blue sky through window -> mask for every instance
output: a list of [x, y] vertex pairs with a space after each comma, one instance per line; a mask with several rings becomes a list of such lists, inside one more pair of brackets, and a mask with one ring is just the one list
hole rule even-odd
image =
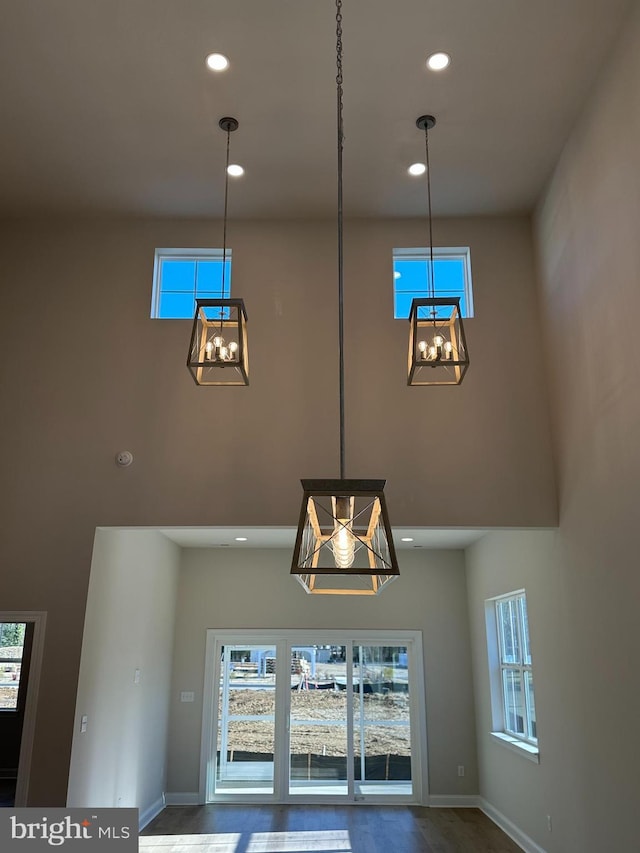
[[164, 319], [193, 319], [196, 299], [230, 298], [231, 258], [228, 250], [223, 294], [222, 289], [222, 257], [199, 257], [195, 254], [181, 256], [157, 250], [154, 287], [154, 298], [151, 316]]
[[[429, 278], [430, 260], [426, 253], [408, 249], [395, 249], [393, 259], [394, 287], [394, 317], [399, 320], [408, 318], [413, 298], [424, 298], [429, 296]], [[434, 249], [434, 277], [435, 297], [459, 297], [462, 317], [472, 316], [470, 295], [471, 291], [471, 283], [469, 279], [469, 270], [467, 250], [447, 250], [439, 249], [437, 255]], [[449, 251], [449, 255], [443, 254]]]

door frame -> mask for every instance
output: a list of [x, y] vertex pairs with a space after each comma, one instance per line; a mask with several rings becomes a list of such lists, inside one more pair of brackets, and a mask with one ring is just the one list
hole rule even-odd
[[[424, 805], [428, 803], [428, 779], [426, 705], [422, 631], [404, 630], [323, 630], [313, 629], [285, 629], [277, 631], [270, 629], [249, 629], [243, 630], [207, 629], [204, 676], [199, 791], [199, 804], [206, 804], [212, 778], [215, 773], [215, 752], [213, 748], [217, 710], [214, 700], [220, 677], [220, 662], [217, 650], [220, 645], [277, 643], [298, 644], [302, 643], [340, 645], [347, 639], [355, 645], [383, 645], [396, 644], [410, 646], [412, 650], [410, 658], [412, 685], [410, 692], [411, 741], [415, 772], [412, 776], [413, 790], [411, 804]], [[277, 781], [274, 777], [274, 795], [252, 795], [250, 802], [344, 803], [367, 804], [393, 802], [394, 798], [389, 795], [367, 797], [366, 801], [356, 800], [347, 801], [344, 796], [332, 797], [328, 795], [304, 798], [299, 795], [290, 795], [284, 787], [284, 768], [280, 768], [281, 798], [277, 799]], [[276, 725], [284, 730], [287, 721], [276, 717]], [[276, 727], [276, 740], [287, 734]], [[281, 673], [288, 662], [281, 660], [278, 668]], [[278, 763], [274, 754], [274, 773], [278, 773]], [[352, 714], [348, 712], [347, 723], [352, 719]]]
[[27, 691], [22, 729], [15, 799], [15, 808], [27, 807], [31, 767], [40, 679], [42, 664], [47, 611], [0, 611], [0, 622], [33, 623], [34, 627], [33, 642], [28, 677]]

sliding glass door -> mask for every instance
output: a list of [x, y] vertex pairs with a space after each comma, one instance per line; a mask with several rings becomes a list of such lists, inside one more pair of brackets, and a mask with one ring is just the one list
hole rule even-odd
[[426, 790], [426, 758], [421, 648], [421, 636], [416, 632], [371, 632], [367, 635], [289, 631], [278, 637], [260, 636], [258, 632], [249, 631], [240, 636], [210, 631], [207, 658], [211, 674], [208, 680], [210, 695], [204, 716], [211, 719], [203, 745], [206, 769], [206, 801], [333, 802], [377, 801], [421, 802]]

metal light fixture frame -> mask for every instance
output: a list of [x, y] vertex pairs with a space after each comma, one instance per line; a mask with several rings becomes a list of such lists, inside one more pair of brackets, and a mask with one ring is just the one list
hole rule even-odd
[[220, 298], [196, 299], [196, 306], [187, 360], [187, 366], [197, 386], [248, 386], [249, 380], [247, 314], [243, 299], [237, 298], [224, 298], [227, 267], [227, 235], [230, 134], [239, 128], [238, 120], [229, 116], [219, 119], [219, 128], [227, 133], [224, 200], [223, 241], [223, 256]]
[[[343, 239], [343, 147], [342, 0], [336, 0], [337, 105], [338, 223], [338, 278], [340, 442], [340, 479], [302, 479], [303, 495], [291, 571], [309, 595], [376, 595], [400, 574], [384, 494], [385, 480], [346, 479], [345, 475], [344, 330], [343, 292], [344, 288]], [[333, 585], [325, 586], [328, 577]]]
[[427, 180], [429, 253], [428, 288], [429, 297], [423, 298], [413, 298], [409, 316], [410, 327], [408, 357], [408, 373], [407, 384], [411, 386], [460, 385], [469, 366], [469, 356], [459, 297], [436, 297], [435, 286], [431, 193], [429, 147], [429, 131], [437, 124], [433, 115], [422, 115], [416, 121], [416, 126], [425, 133], [426, 170]]

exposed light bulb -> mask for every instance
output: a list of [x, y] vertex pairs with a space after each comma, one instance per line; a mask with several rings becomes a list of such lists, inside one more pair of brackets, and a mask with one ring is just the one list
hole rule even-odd
[[355, 555], [355, 538], [351, 529], [352, 521], [350, 509], [351, 499], [347, 497], [336, 497], [336, 502], [334, 530], [330, 543], [337, 568], [344, 569], [350, 568], [354, 561]]
[[223, 338], [220, 336], [215, 336], [213, 339], [213, 343], [215, 347], [220, 347], [223, 343]]
[[426, 341], [422, 340], [418, 343], [418, 348], [420, 352], [424, 353], [426, 351], [427, 347]]
[[437, 355], [437, 347], [435, 346], [430, 346], [428, 350], [429, 359], [435, 360]]
[[220, 356], [222, 360], [227, 360], [228, 358], [228, 347], [224, 345], [220, 347]]
[[446, 341], [444, 345], [445, 357], [448, 361], [452, 358], [453, 349], [453, 345], [451, 341]]
[[436, 335], [434, 338], [434, 344], [438, 347], [442, 347], [444, 343], [444, 338], [440, 335]]
[[237, 342], [233, 341], [232, 340], [229, 344], [229, 349], [232, 354], [235, 354], [238, 348], [238, 346]]
[[206, 360], [212, 360], [214, 345], [213, 341], [209, 340], [205, 346], [205, 354]]

